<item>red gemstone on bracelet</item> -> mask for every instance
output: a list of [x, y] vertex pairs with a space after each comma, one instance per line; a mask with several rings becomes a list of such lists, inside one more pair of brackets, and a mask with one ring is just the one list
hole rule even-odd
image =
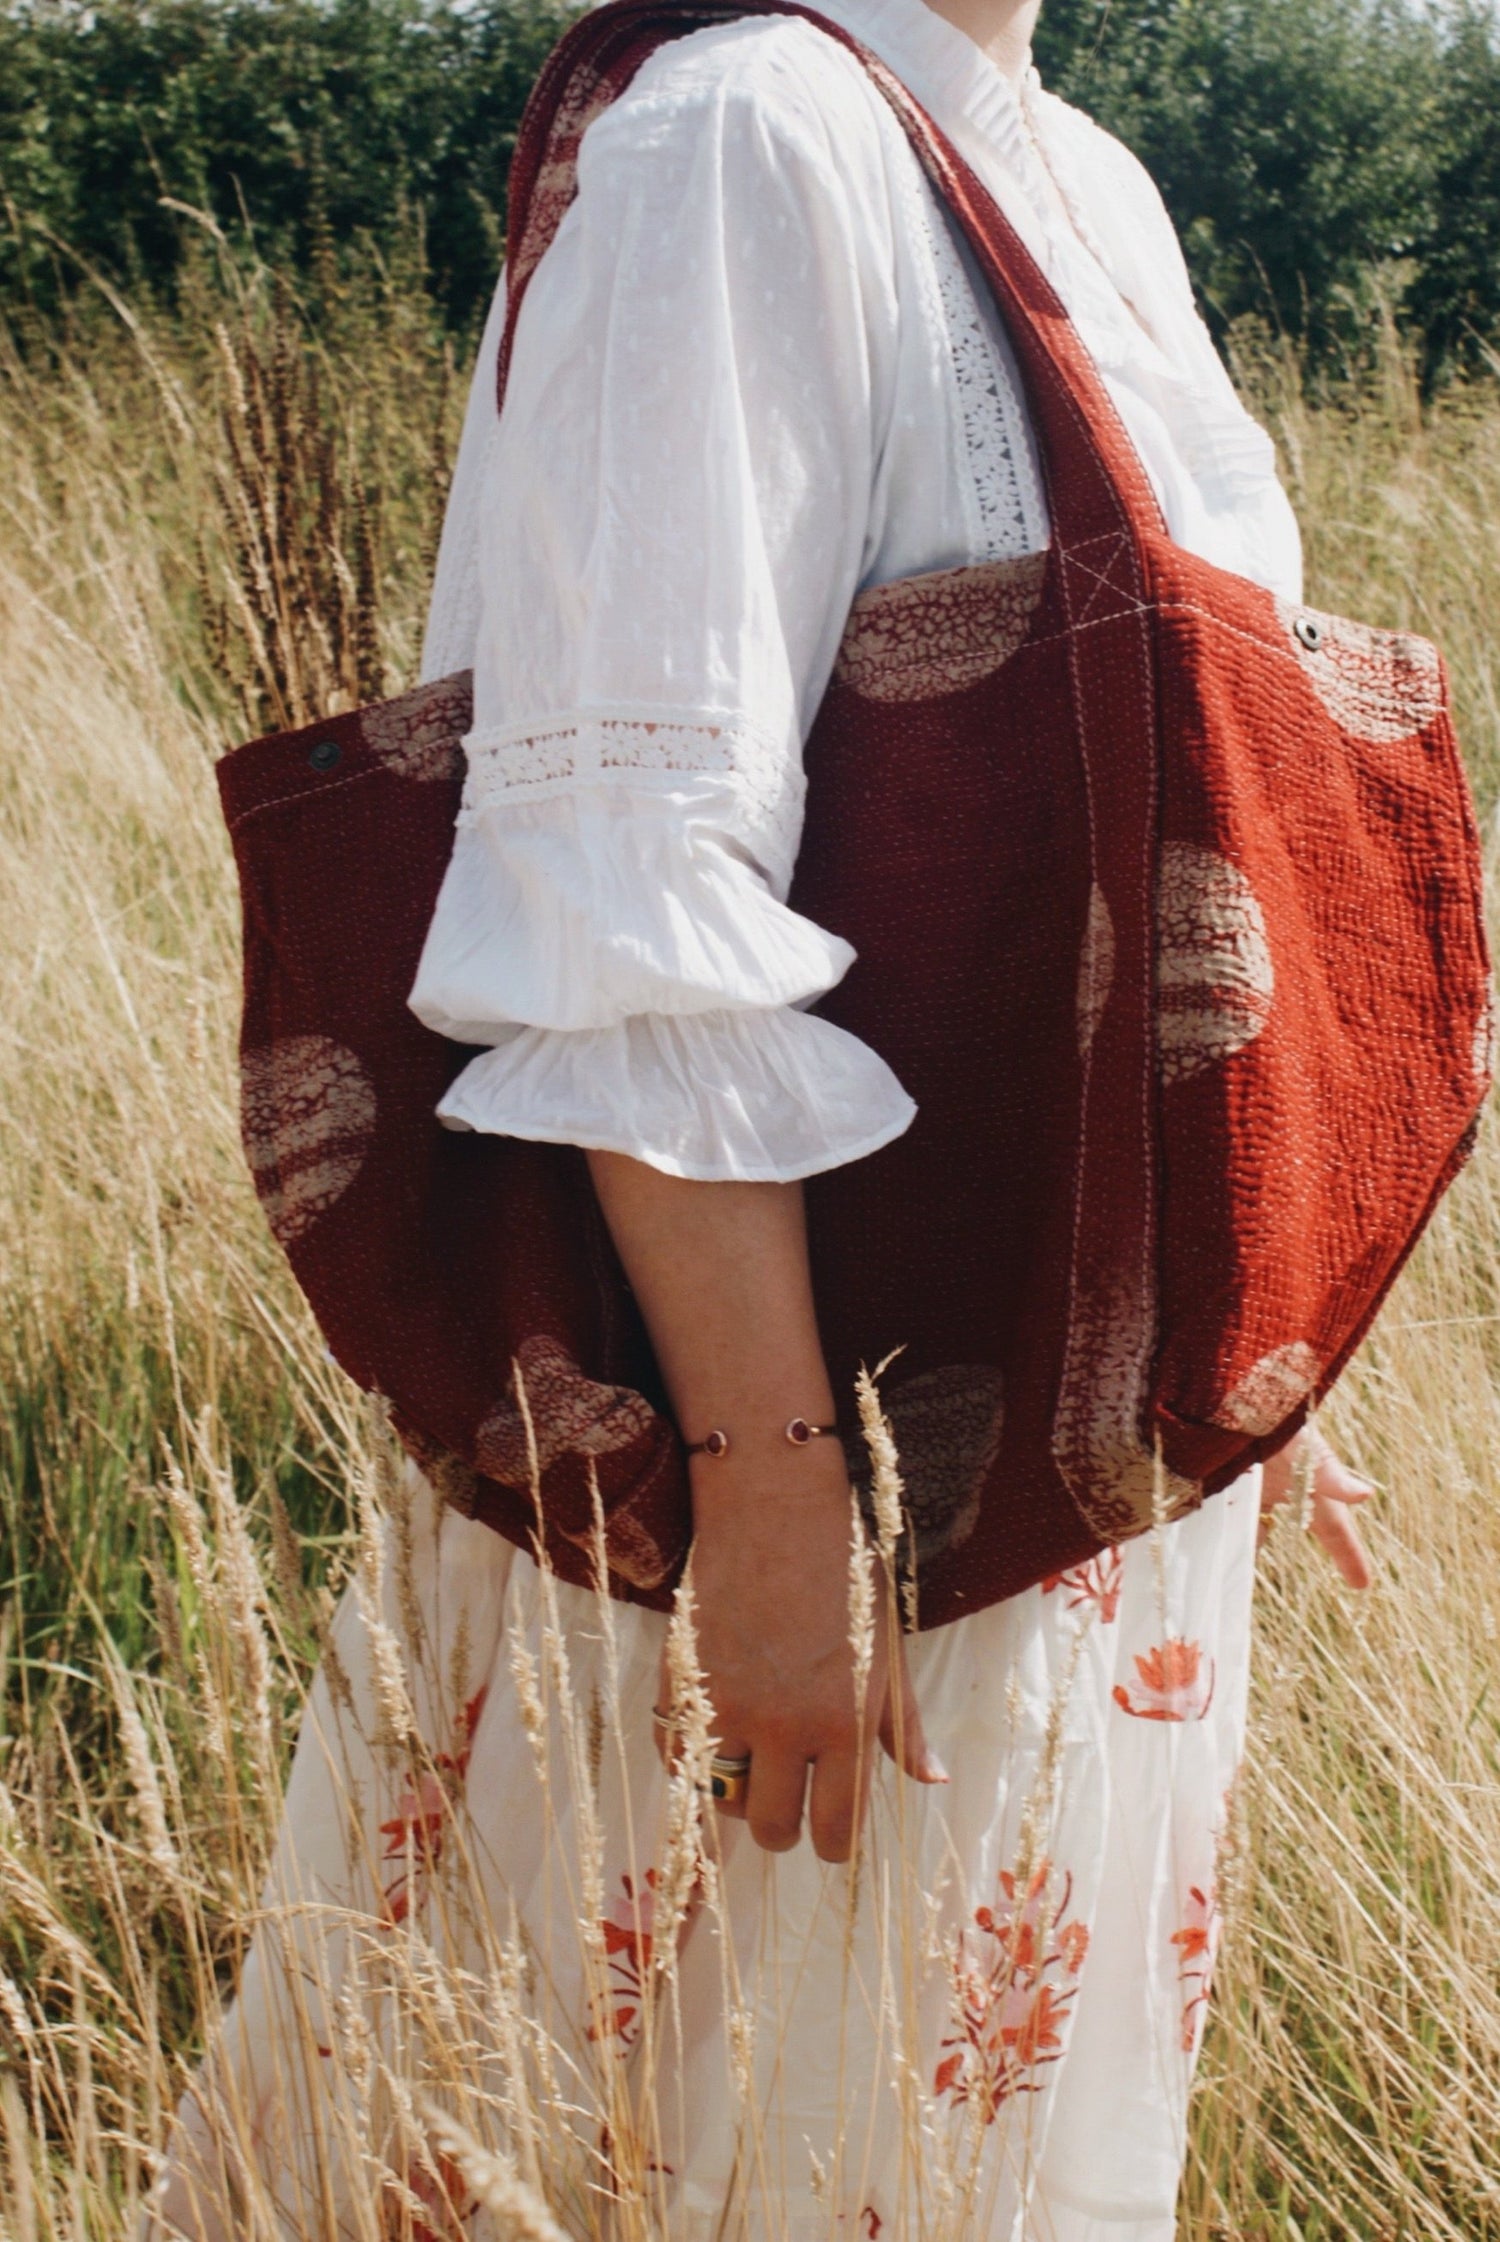
[[804, 1418], [795, 1417], [786, 1425], [786, 1439], [797, 1446], [807, 1444], [813, 1436], [811, 1427]]

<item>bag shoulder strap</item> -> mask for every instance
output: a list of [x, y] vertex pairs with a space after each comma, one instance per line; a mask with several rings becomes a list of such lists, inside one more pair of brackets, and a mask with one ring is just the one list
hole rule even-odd
[[1027, 390], [1046, 475], [1055, 542], [1067, 551], [1093, 548], [1103, 590], [1126, 591], [1118, 562], [1098, 542], [1137, 549], [1141, 537], [1164, 534], [1160, 511], [1140, 459], [1062, 302], [1014, 227], [972, 169], [888, 66], [841, 27], [794, 0], [610, 0], [576, 23], [548, 57], [523, 117], [510, 177], [507, 258], [507, 312], [497, 368], [497, 403], [503, 401], [517, 317], [530, 279], [575, 196], [579, 145], [588, 126], [624, 92], [644, 63], [661, 45], [698, 29], [758, 16], [800, 17], [855, 57], [897, 116], [926, 174], [964, 232], [999, 305]]

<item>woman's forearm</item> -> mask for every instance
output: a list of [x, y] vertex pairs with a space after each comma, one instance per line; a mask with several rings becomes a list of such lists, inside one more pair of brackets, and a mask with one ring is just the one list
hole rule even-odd
[[701, 1182], [673, 1178], [625, 1155], [592, 1151], [588, 1157], [599, 1200], [647, 1326], [680, 1427], [690, 1442], [719, 1426], [730, 1432], [736, 1458], [762, 1447], [772, 1453], [790, 1416], [828, 1422], [834, 1406], [817, 1329], [808, 1262], [802, 1192], [800, 1184]]
[[749, 1790], [743, 1811], [761, 1844], [781, 1850], [797, 1841], [811, 1769], [809, 1817], [816, 1848], [829, 1861], [848, 1858], [868, 1783], [871, 1723], [911, 1773], [929, 1782], [945, 1778], [926, 1748], [899, 1641], [886, 1623], [878, 1627], [867, 1695], [857, 1698], [848, 1601], [852, 1515], [842, 1443], [831, 1437], [794, 1445], [785, 1438], [791, 1417], [828, 1424], [836, 1414], [814, 1312], [801, 1188], [797, 1185], [702, 1183], [672, 1179], [624, 1155], [589, 1154], [596, 1190], [648, 1328], [680, 1427], [691, 1443], [720, 1428], [730, 1436], [727, 1454], [693, 1459], [693, 1573], [698, 1605], [698, 1646], [725, 1751], [750, 1754]]

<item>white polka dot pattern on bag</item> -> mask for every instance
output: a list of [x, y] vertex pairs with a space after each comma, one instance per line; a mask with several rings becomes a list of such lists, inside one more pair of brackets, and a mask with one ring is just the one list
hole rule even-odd
[[999, 670], [1024, 643], [1041, 598], [1049, 556], [1043, 551], [967, 567], [911, 576], [870, 588], [854, 601], [834, 671], [836, 681], [877, 702], [907, 702], [935, 698], [969, 688]]
[[365, 709], [359, 718], [362, 741], [385, 767], [402, 777], [421, 781], [445, 780], [462, 774], [463, 766], [462, 737], [469, 727], [471, 690], [467, 672], [456, 676], [430, 681], [395, 699]]
[[[516, 1357], [531, 1419], [538, 1470], [543, 1473], [565, 1453], [597, 1458], [622, 1450], [651, 1429], [656, 1415], [643, 1395], [627, 1387], [605, 1384], [588, 1377], [559, 1342], [547, 1335], [533, 1335], [520, 1344]], [[530, 1486], [531, 1464], [525, 1421], [517, 1399], [507, 1395], [481, 1424], [476, 1435], [476, 1459], [481, 1470], [502, 1484], [521, 1491]]]
[[1255, 1438], [1270, 1435], [1311, 1392], [1320, 1374], [1321, 1364], [1311, 1347], [1301, 1340], [1290, 1342], [1262, 1357], [1239, 1381], [1217, 1409], [1216, 1421]]
[[1351, 737], [1374, 744], [1392, 744], [1412, 737], [1435, 718], [1444, 704], [1441, 665], [1436, 648], [1418, 636], [1387, 632], [1278, 600], [1277, 611], [1302, 671], [1334, 721]]
[[1159, 1070], [1164, 1083], [1177, 1082], [1233, 1055], [1260, 1035], [1270, 1014], [1274, 992], [1274, 973], [1263, 913], [1244, 875], [1223, 856], [1192, 843], [1174, 842], [1163, 846], [1158, 878], [1157, 1037]]
[[[976, 1526], [984, 1488], [999, 1452], [1004, 1419], [1004, 1379], [997, 1365], [960, 1363], [921, 1373], [892, 1391], [884, 1402], [897, 1449], [904, 1490], [903, 1505], [914, 1537], [918, 1564], [965, 1541]], [[868, 1510], [869, 1457], [861, 1438], [852, 1431], [847, 1442], [851, 1472]]]
[[242, 1055], [241, 1123], [245, 1151], [270, 1228], [284, 1247], [295, 1241], [344, 1194], [360, 1171], [374, 1133], [377, 1102], [373, 1085], [357, 1054], [323, 1035], [286, 1037]]
[[1104, 894], [1096, 882], [1091, 889], [1080, 967], [1077, 995], [1077, 1029], [1080, 1054], [1087, 1056], [1108, 1002], [1114, 974], [1115, 946], [1113, 922]]

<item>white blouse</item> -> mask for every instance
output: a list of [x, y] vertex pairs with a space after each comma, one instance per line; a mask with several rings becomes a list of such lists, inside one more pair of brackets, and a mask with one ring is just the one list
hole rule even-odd
[[[854, 59], [804, 21], [751, 18], [692, 34], [660, 51], [582, 141], [578, 197], [533, 278], [519, 319], [504, 414], [493, 409], [500, 294], [481, 349], [440, 552], [423, 675], [473, 666], [476, 707], [459, 829], [410, 1000], [427, 1026], [484, 1049], [458, 1076], [437, 1110], [448, 1125], [622, 1151], [689, 1178], [792, 1180], [864, 1155], [909, 1126], [913, 1103], [870, 1047], [806, 1010], [853, 962], [850, 946], [786, 907], [803, 817], [802, 752], [856, 591], [899, 576], [1038, 549], [1048, 541], [1046, 502], [1013, 360], [991, 301], [891, 112]], [[1268, 439], [1242, 408], [1195, 309], [1180, 249], [1156, 190], [1127, 150], [1027, 77], [1018, 92], [973, 42], [918, 0], [827, 0], [825, 11], [883, 56], [977, 169], [1060, 292], [1138, 447], [1176, 540], [1294, 600], [1300, 596], [1300, 544]]]

